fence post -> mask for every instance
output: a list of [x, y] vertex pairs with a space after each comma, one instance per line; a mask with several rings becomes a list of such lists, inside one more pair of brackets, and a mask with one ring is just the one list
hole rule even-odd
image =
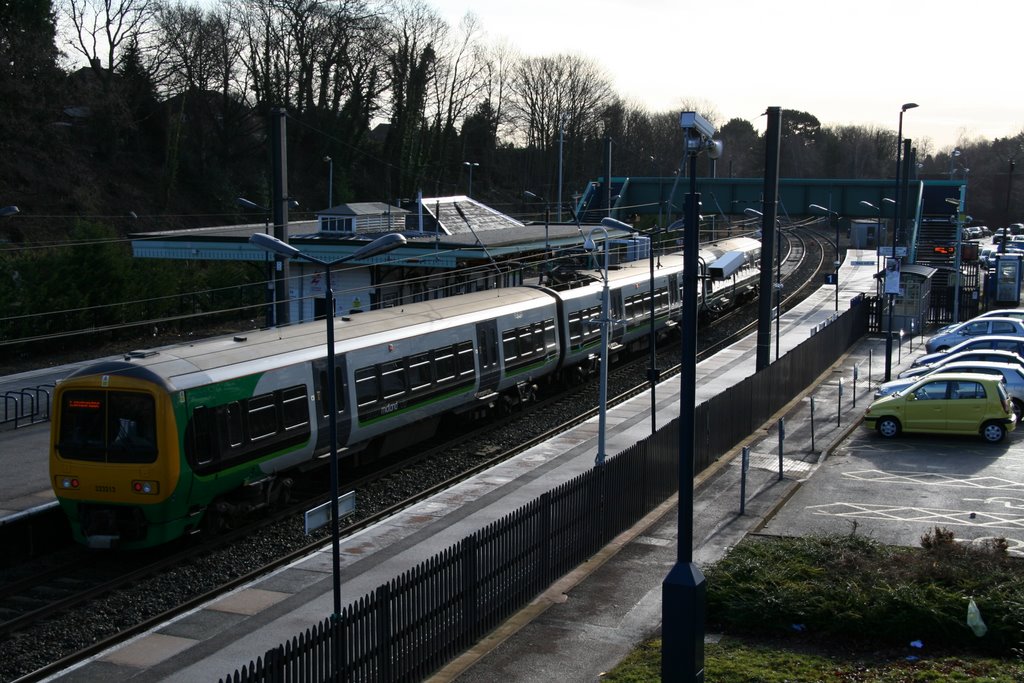
[[811, 452], [815, 452], [815, 399], [813, 393], [810, 397], [810, 419], [811, 441]]
[[551, 583], [554, 577], [551, 576], [551, 538], [552, 496], [550, 490], [541, 495], [540, 524], [540, 543], [541, 549], [540, 568], [540, 582], [545, 586]]
[[857, 394], [857, 383], [859, 372], [859, 366], [856, 364], [853, 368], [853, 385], [852, 404], [853, 408], [856, 408]]
[[779, 468], [779, 473], [778, 478], [781, 482], [783, 478], [783, 463], [784, 451], [785, 429], [785, 417], [779, 419], [778, 424], [779, 454], [778, 458]]
[[463, 582], [462, 591], [463, 595], [462, 616], [463, 627], [460, 642], [467, 645], [476, 639], [477, 625], [479, 620], [477, 590], [478, 582], [477, 551], [477, 532], [464, 538], [459, 548], [462, 554], [462, 578]]
[[841, 426], [841, 411], [842, 401], [844, 389], [844, 381], [842, 377], [839, 380], [838, 392], [837, 407], [837, 427]]
[[745, 446], [742, 448], [741, 467], [740, 496], [740, 507], [739, 514], [744, 516], [745, 512], [746, 483], [746, 479], [749, 466], [749, 462], [750, 448]]
[[391, 673], [392, 652], [391, 623], [391, 588], [390, 583], [385, 583], [377, 588], [375, 592], [375, 609], [377, 629], [377, 669], [379, 680], [386, 681], [393, 680]]

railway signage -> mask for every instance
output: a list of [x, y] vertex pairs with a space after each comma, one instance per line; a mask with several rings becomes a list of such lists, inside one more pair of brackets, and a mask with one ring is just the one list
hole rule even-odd
[[[890, 257], [893, 255], [893, 247], [889, 246], [878, 246], [878, 252], [879, 256]], [[907, 247], [898, 247], [895, 248], [895, 253], [896, 257], [905, 257], [907, 254]]]
[[[326, 525], [330, 522], [330, 510], [331, 500], [328, 501], [310, 510], [305, 513], [305, 533], [309, 534], [311, 531]], [[337, 501], [338, 518], [339, 520], [353, 513], [355, 509], [355, 492], [353, 491], [340, 495]]]

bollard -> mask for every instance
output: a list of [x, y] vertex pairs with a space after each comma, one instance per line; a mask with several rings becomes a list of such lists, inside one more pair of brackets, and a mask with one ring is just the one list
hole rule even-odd
[[779, 456], [779, 474], [778, 478], [781, 482], [783, 478], [783, 458], [785, 434], [785, 418], [780, 418], [778, 422]]
[[742, 447], [741, 466], [740, 497], [740, 509], [739, 514], [744, 516], [745, 512], [746, 479], [749, 466], [750, 447]]
[[899, 333], [899, 342], [898, 363], [902, 363], [902, 341], [904, 334], [904, 330], [900, 328]]
[[857, 383], [859, 372], [859, 366], [855, 365], [853, 368], [853, 384], [852, 401], [852, 405], [854, 409], [856, 408], [857, 396]]
[[841, 408], [844, 386], [844, 381], [842, 377], [839, 380], [838, 394], [837, 409], [837, 427], [841, 426]]
[[913, 341], [915, 334], [915, 320], [911, 319], [910, 324], [910, 333], [909, 350], [912, 355], [913, 352]]
[[872, 369], [873, 353], [873, 349], [869, 349], [868, 358], [868, 366], [869, 370], [868, 375], [868, 379], [869, 389], [872, 381]]
[[811, 440], [811, 453], [815, 452], [815, 400], [813, 394], [810, 397], [810, 418]]

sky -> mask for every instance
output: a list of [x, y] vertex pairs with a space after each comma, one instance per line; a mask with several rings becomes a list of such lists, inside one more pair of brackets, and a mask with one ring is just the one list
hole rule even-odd
[[1024, 130], [1024, 91], [1019, 73], [1024, 44], [1020, 31], [1024, 7], [1013, 0], [928, 0], [859, 0], [853, 3], [830, 0], [718, 0], [704, 3], [682, 0], [424, 0], [455, 26], [469, 10], [476, 15], [489, 42], [503, 40], [527, 57], [570, 53], [591, 57], [608, 73], [617, 94], [652, 111], [681, 110], [686, 103], [713, 114], [717, 126], [741, 117], [763, 132], [767, 107], [806, 111], [826, 126], [855, 125], [897, 130], [902, 104], [913, 102], [920, 106], [903, 114], [903, 134], [919, 145], [930, 139], [932, 152], [948, 152], [960, 141], [1014, 136]]

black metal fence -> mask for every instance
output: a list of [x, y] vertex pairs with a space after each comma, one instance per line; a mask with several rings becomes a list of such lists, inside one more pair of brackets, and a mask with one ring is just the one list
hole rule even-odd
[[[680, 462], [678, 420], [674, 420], [654, 434], [606, 461], [605, 467], [593, 469], [557, 487], [387, 583], [347, 607], [337, 619], [328, 618], [223, 679], [221, 683], [265, 682], [286, 683], [333, 681], [380, 683], [421, 680], [454, 658], [518, 610], [557, 579], [587, 559], [677, 490]], [[696, 408], [698, 430], [694, 470], [699, 472], [752, 433], [822, 373], [867, 330], [868, 306], [856, 306], [761, 372]]]

